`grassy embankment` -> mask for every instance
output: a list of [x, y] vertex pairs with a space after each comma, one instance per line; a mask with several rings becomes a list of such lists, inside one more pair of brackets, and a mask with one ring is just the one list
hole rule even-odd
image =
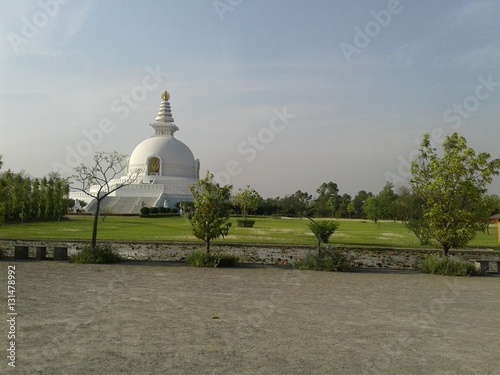
[[[110, 216], [103, 222], [99, 222], [98, 240], [117, 241], [139, 241], [200, 242], [191, 234], [191, 226], [185, 217], [155, 218], [147, 218]], [[330, 240], [331, 244], [337, 245], [412, 248], [422, 247], [413, 233], [409, 232], [402, 223], [385, 221], [377, 224], [369, 221], [351, 220], [340, 220], [340, 226]], [[215, 243], [250, 244], [274, 244], [315, 245], [315, 239], [307, 227], [308, 219], [291, 219], [255, 218], [256, 223], [254, 228], [240, 228], [236, 226], [236, 219], [232, 218], [233, 226], [228, 237], [215, 241]], [[0, 227], [0, 238], [15, 239], [26, 239], [89, 240], [91, 236], [93, 218], [88, 216], [73, 216], [68, 220], [57, 222], [30, 223], [18, 224], [5, 224]], [[483, 233], [478, 233], [477, 237], [469, 244], [469, 248], [492, 248], [500, 250], [497, 241], [497, 228], [493, 224], [490, 228], [490, 235]]]

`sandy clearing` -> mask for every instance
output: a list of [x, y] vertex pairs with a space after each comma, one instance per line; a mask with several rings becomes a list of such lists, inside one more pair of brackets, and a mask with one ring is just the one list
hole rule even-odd
[[[16, 325], [16, 369], [11, 371], [4, 356], [0, 363], [0, 374], [58, 375], [62, 374], [368, 374], [499, 374], [500, 277], [468, 278], [441, 277], [410, 272], [359, 272], [344, 274], [291, 270], [287, 268], [258, 266], [235, 269], [200, 269], [165, 263], [126, 263], [118, 265], [78, 265], [54, 262], [4, 262], [0, 263], [0, 281], [6, 290], [8, 265], [16, 265], [17, 320]], [[7, 300], [5, 294], [0, 301], [4, 317], [0, 326], [4, 347], [7, 342]]]

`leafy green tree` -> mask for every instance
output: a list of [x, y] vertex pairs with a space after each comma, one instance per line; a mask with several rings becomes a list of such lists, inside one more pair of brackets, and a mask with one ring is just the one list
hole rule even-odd
[[[381, 219], [389, 219], [396, 220], [396, 204], [397, 196], [392, 189], [394, 188], [393, 183], [387, 182], [382, 190], [375, 196], [370, 193], [366, 193], [365, 198], [366, 196], [362, 209], [365, 217], [377, 223]], [[361, 191], [359, 194], [365, 191]]]
[[279, 209], [282, 214], [301, 217], [307, 216], [311, 208], [312, 202], [312, 197], [309, 193], [298, 190], [292, 195], [288, 195], [283, 198], [279, 201]]
[[497, 194], [486, 195], [485, 203], [487, 214], [486, 212], [487, 217], [489, 217], [497, 214], [500, 213], [500, 198]]
[[[39, 209], [44, 201], [48, 191], [46, 184], [43, 187], [39, 179], [27, 176], [24, 172], [14, 173], [9, 170], [0, 174], [0, 200], [1, 212], [0, 216], [4, 219], [25, 221], [23, 220], [40, 220], [58, 217], [54, 212], [46, 209], [47, 205], [43, 205], [43, 210]], [[53, 184], [58, 186], [58, 190], [50, 191], [51, 206], [54, 207], [58, 205], [63, 205], [68, 194], [68, 184], [66, 180], [57, 175], [52, 177]], [[43, 182], [47, 183], [47, 179], [44, 176]], [[61, 215], [65, 214], [65, 209], [59, 214]]]
[[354, 214], [359, 217], [365, 218], [366, 217], [364, 212], [363, 207], [367, 198], [373, 194], [370, 192], [368, 193], [364, 190], [360, 190], [354, 198], [352, 202], [353, 202], [355, 210], [354, 209]]
[[279, 197], [275, 197], [277, 198], [269, 198], [263, 199], [261, 204], [258, 210], [260, 214], [267, 215], [276, 215], [278, 212], [280, 206], [280, 202], [281, 198]]
[[378, 197], [376, 196], [368, 196], [363, 206], [363, 211], [366, 217], [367, 218], [375, 222], [376, 224], [381, 219], [382, 215], [382, 211], [380, 201]]
[[48, 180], [46, 176], [44, 176], [40, 181], [40, 200], [38, 204], [38, 212], [37, 217], [41, 218], [45, 218], [46, 216], [47, 208], [49, 205], [48, 200], [49, 202], [49, 195], [48, 190], [49, 192]]
[[351, 217], [356, 211], [355, 205], [353, 201], [350, 201], [348, 205], [347, 204], [347, 208], [348, 218], [350, 219]]
[[257, 210], [262, 200], [261, 196], [252, 188], [248, 185], [245, 190], [239, 189], [237, 193], [233, 196], [232, 201], [235, 206], [240, 208], [244, 221], [245, 219], [246, 221], [249, 210]]
[[38, 220], [39, 216], [39, 212], [40, 192], [40, 181], [38, 178], [34, 178], [32, 182], [31, 193], [29, 201], [30, 213], [30, 217], [37, 218]]
[[414, 195], [410, 187], [406, 186], [400, 186], [397, 190], [398, 195], [395, 204], [395, 214], [398, 220], [404, 222], [407, 218], [412, 216], [412, 213], [410, 209], [410, 203]]
[[338, 222], [331, 220], [320, 220], [316, 221], [309, 217], [307, 218], [312, 222], [308, 223], [308, 227], [315, 236], [317, 240], [318, 247], [317, 251], [317, 255], [320, 256], [321, 250], [321, 243], [328, 243], [330, 238], [339, 226]]
[[22, 183], [23, 179], [21, 173], [15, 173], [10, 181], [11, 184], [9, 188], [10, 195], [10, 199], [12, 203], [11, 208], [11, 213], [13, 218], [17, 219], [21, 219], [22, 211], [22, 201], [23, 203], [22, 190], [23, 188]]
[[47, 179], [46, 193], [46, 203], [44, 217], [53, 217], [55, 209], [55, 187], [56, 181], [53, 177], [49, 175]]
[[394, 186], [391, 182], [387, 182], [381, 192], [377, 195], [378, 201], [380, 208], [380, 214], [381, 218], [385, 219], [389, 219], [396, 220], [396, 205], [397, 195], [394, 191]]
[[397, 218], [403, 222], [408, 229], [414, 233], [422, 245], [430, 245], [431, 241], [428, 224], [423, 217], [423, 203], [420, 197], [413, 193], [410, 187], [406, 186], [402, 186], [398, 188], [398, 195], [395, 204], [396, 214]]
[[53, 188], [52, 197], [53, 201], [51, 205], [52, 208], [51, 217], [58, 220], [68, 212], [67, 203], [68, 198], [69, 194], [69, 185], [66, 179], [62, 179], [58, 172], [49, 173], [49, 179], [53, 181]]
[[481, 217], [484, 213], [481, 208], [486, 192], [486, 188], [492, 181], [493, 176], [498, 174], [500, 163], [499, 159], [491, 160], [490, 154], [483, 152], [477, 154], [473, 149], [467, 146], [466, 139], [456, 133], [446, 137], [443, 145], [444, 155], [439, 157], [437, 151], [431, 144], [430, 136], [427, 132], [423, 138], [417, 158], [412, 163], [412, 175], [411, 184], [413, 191], [422, 199], [423, 219], [429, 229], [430, 237], [442, 248], [444, 257], [448, 255], [449, 249], [462, 247], [468, 244], [481, 228]]
[[339, 207], [340, 201], [339, 190], [337, 184], [330, 181], [331, 182], [326, 183], [322, 183], [320, 187], [315, 192], [319, 195], [314, 202], [314, 206], [316, 213], [316, 217], [330, 217], [334, 216], [336, 212]]
[[16, 208], [17, 204], [17, 196], [19, 195], [18, 188], [18, 174], [13, 173], [10, 169], [6, 171], [1, 173], [0, 186], [0, 200], [2, 215], [2, 221], [9, 220], [18, 219], [20, 211]]
[[348, 211], [348, 207], [351, 202], [351, 196], [348, 194], [344, 194], [339, 198], [338, 203], [339, 203], [337, 208], [336, 215], [338, 217], [349, 217], [350, 215]]
[[211, 241], [217, 238], [226, 236], [229, 232], [231, 225], [229, 221], [229, 201], [232, 189], [232, 185], [221, 186], [213, 180], [214, 176], [208, 171], [206, 177], [199, 180], [197, 184], [191, 186], [191, 190], [194, 200], [194, 207], [187, 212], [188, 219], [191, 223], [194, 236], [202, 240], [206, 243], [206, 251], [209, 255]]
[[[126, 156], [114, 151], [112, 152], [96, 152], [94, 156], [94, 165], [90, 167], [82, 164], [75, 169], [76, 173], [72, 177], [79, 186], [73, 187], [77, 190], [82, 192], [96, 200], [96, 209], [94, 217], [91, 243], [92, 249], [97, 250], [97, 242], [98, 222], [101, 202], [108, 196], [119, 189], [129, 185], [136, 181], [142, 171], [138, 169], [130, 171], [126, 177], [118, 179], [126, 167], [125, 162]], [[92, 192], [89, 189], [93, 186], [97, 186], [96, 191]]]
[[30, 205], [31, 185], [32, 183], [30, 178], [26, 177], [21, 180], [19, 184], [19, 190], [20, 212], [19, 216], [21, 219], [21, 223], [26, 219], [31, 219], [30, 212]]

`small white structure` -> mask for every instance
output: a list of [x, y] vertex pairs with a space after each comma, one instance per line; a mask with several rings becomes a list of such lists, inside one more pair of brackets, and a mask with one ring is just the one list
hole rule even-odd
[[[162, 95], [162, 99], [159, 111], [154, 123], [150, 124], [155, 132], [153, 136], [141, 142], [133, 151], [129, 160], [127, 174], [131, 171], [141, 170], [139, 177], [133, 184], [123, 187], [104, 199], [101, 205], [101, 209], [105, 209], [109, 212], [120, 214], [139, 213], [142, 206], [153, 207], [167, 207], [174, 208], [179, 201], [194, 201], [189, 187], [199, 181], [200, 160], [194, 158], [193, 153], [185, 144], [174, 137], [174, 133], [179, 130], [173, 119], [169, 102], [170, 96], [166, 90]], [[85, 208], [87, 212], [92, 212], [95, 207], [95, 201], [84, 193], [72, 192], [69, 197], [89, 202]], [[111, 181], [111, 185], [117, 184], [120, 180]], [[90, 192], [97, 191], [97, 187], [92, 187]]]

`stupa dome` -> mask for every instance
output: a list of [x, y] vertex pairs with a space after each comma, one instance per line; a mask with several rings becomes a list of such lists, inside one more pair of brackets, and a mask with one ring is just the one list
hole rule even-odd
[[194, 157], [189, 147], [174, 137], [174, 133], [179, 129], [174, 123], [169, 102], [170, 95], [165, 91], [162, 95], [162, 100], [159, 111], [154, 123], [150, 125], [155, 129], [155, 135], [150, 138], [143, 141], [135, 148], [130, 157], [129, 164], [129, 172], [138, 168], [144, 171], [142, 174], [144, 182], [165, 177], [176, 177], [199, 178], [199, 162]]
[[129, 170], [140, 168], [147, 171], [146, 175], [157, 176], [187, 177], [196, 178], [196, 162], [192, 152], [184, 143], [176, 139], [172, 136], [166, 136], [156, 137], [156, 136], [145, 140], [138, 145], [134, 150], [131, 155], [129, 163]]

